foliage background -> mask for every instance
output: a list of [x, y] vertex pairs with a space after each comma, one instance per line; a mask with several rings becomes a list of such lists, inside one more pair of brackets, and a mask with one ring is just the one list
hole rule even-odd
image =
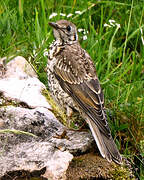
[[[61, 19], [67, 19], [73, 22], [79, 28], [85, 29], [86, 33], [88, 30], [87, 40], [83, 41], [84, 32], [79, 33], [79, 40], [83, 48], [86, 49], [94, 61], [97, 71], [105, 96], [105, 104], [108, 111], [109, 118], [109, 122], [111, 126], [113, 136], [119, 148], [121, 153], [129, 159], [133, 167], [138, 178], [142, 179], [144, 172], [144, 133], [143, 135], [144, 129], [144, 0], [113, 0], [109, 1], [95, 0], [87, 0], [83, 1], [73, 0], [68, 1], [64, 0], [0, 0], [0, 57], [6, 56], [9, 60], [14, 56], [20, 55], [25, 57], [33, 66], [37, 72], [41, 81], [48, 87], [45, 69], [47, 61], [46, 53], [53, 39], [52, 30], [48, 25], [48, 21], [55, 21]], [[50, 15], [55, 12], [58, 15], [49, 20]], [[62, 16], [60, 13], [67, 15], [71, 13], [71, 17]], [[115, 20], [114, 25], [110, 25], [110, 20]], [[76, 11], [80, 11], [80, 13], [76, 13]]]

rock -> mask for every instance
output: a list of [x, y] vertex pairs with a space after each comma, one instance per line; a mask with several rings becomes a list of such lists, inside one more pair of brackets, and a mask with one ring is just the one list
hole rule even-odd
[[44, 138], [48, 138], [55, 135], [60, 131], [60, 133], [63, 132], [64, 128], [64, 127], [55, 117], [53, 113], [46, 108], [42, 107], [38, 107], [34, 109], [30, 109], [21, 107], [8, 106], [6, 107], [1, 107], [0, 110], [0, 118], [2, 122], [3, 120], [3, 128], [8, 129], [15, 129], [32, 133], [36, 135], [37, 136], [39, 136], [44, 139]]
[[126, 167], [117, 165], [113, 163], [109, 163], [98, 154], [97, 149], [90, 131], [75, 131], [67, 129], [55, 116], [52, 108], [44, 95], [43, 90], [47, 91], [45, 87], [37, 78], [36, 74], [26, 60], [22, 57], [18, 56], [6, 64], [6, 58], [0, 59], [0, 67], [3, 71], [0, 75], [0, 150], [1, 154], [0, 163], [0, 180], [23, 179], [49, 179], [54, 180], [79, 179], [106, 178], [115, 179], [114, 173], [117, 173], [121, 178], [121, 171], [124, 174], [126, 179], [131, 178], [131, 172]]
[[44, 96], [42, 95], [42, 91], [46, 89], [44, 85], [36, 78], [36, 75], [33, 69], [31, 68], [30, 70], [30, 66], [26, 60], [22, 57], [18, 56], [8, 63], [6, 67], [5, 68], [6, 70], [4, 75], [0, 80], [0, 93], [2, 97], [7, 99], [9, 101], [14, 101], [18, 103], [23, 103], [30, 107], [30, 108], [39, 107], [45, 107], [49, 109], [51, 109], [51, 107]]
[[90, 133], [91, 132], [78, 132], [67, 130], [66, 137], [62, 139], [54, 138], [50, 139], [50, 143], [51, 142], [56, 145], [54, 146], [56, 147], [63, 150], [67, 150], [73, 154], [74, 155], [82, 154], [90, 150], [91, 147], [92, 149], [93, 141], [94, 143], [93, 138]]
[[42, 176], [46, 178], [59, 179], [65, 179], [65, 173], [68, 167], [70, 161], [72, 160], [73, 156], [71, 153], [75, 154], [79, 152], [83, 153], [87, 151], [91, 145], [92, 141], [92, 136], [87, 132], [76, 132], [67, 130], [66, 136], [59, 138], [59, 137], [66, 128], [57, 120], [51, 111], [46, 108], [40, 107], [33, 109], [24, 108], [20, 107], [9, 106], [5, 107], [0, 107], [0, 116], [3, 121], [3, 129], [15, 129], [32, 133], [38, 136], [36, 138], [23, 134], [19, 135], [7, 134], [5, 135], [1, 134], [0, 137], [1, 141], [0, 150], [2, 153], [3, 149], [3, 144], [5, 143], [5, 139], [7, 139], [7, 144], [3, 153], [3, 155], [0, 161], [0, 176], [6, 177], [6, 172], [15, 172], [19, 170], [31, 172], [35, 171], [41, 171], [44, 167], [46, 168], [45, 172]]
[[65, 172], [67, 169], [69, 164], [69, 160], [70, 162], [74, 156], [67, 151], [63, 152], [55, 148], [51, 143], [45, 142], [26, 142], [24, 143], [18, 143], [17, 145], [13, 145], [9, 152], [7, 152], [5, 156], [5, 152], [0, 161], [0, 174], [3, 175], [5, 174], [5, 178], [7, 179], [6, 172], [15, 171], [30, 171], [28, 172], [40, 171], [45, 168], [45, 170], [43, 174], [43, 177], [48, 178], [46, 179], [51, 178], [56, 180], [59, 179], [65, 179]]
[[[4, 66], [5, 72], [1, 78], [11, 78], [26, 79], [30, 77], [36, 77], [37, 79], [37, 75], [36, 73], [32, 67], [25, 58], [21, 56], [18, 56], [12, 59], [12, 57], [11, 57], [8, 59], [5, 57], [0, 59], [0, 64], [3, 68]], [[6, 65], [6, 61], [9, 61], [8, 63]], [[13, 60], [10, 60], [10, 62], [9, 59], [11, 59]]]

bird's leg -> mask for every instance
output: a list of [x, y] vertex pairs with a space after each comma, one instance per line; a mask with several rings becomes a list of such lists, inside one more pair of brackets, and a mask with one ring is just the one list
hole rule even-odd
[[72, 117], [73, 111], [73, 109], [69, 106], [67, 106], [66, 113], [67, 117]]
[[[77, 119], [76, 118], [80, 121], [79, 118], [80, 120], [80, 116], [78, 111], [76, 109], [76, 113], [70, 106], [67, 106], [66, 110], [66, 114], [68, 118], [68, 126], [69, 130], [78, 131], [83, 131], [84, 129], [83, 128], [86, 124], [85, 120], [84, 122], [80, 127], [76, 129], [77, 128], [72, 128], [71, 126], [71, 122], [73, 122], [73, 118]], [[78, 114], [79, 115], [76, 114], [77, 112]], [[75, 116], [77, 117], [74, 117]]]
[[66, 112], [67, 118], [68, 120], [66, 121], [68, 121], [67, 126], [70, 127], [72, 115], [73, 115], [73, 109], [69, 106], [66, 107]]

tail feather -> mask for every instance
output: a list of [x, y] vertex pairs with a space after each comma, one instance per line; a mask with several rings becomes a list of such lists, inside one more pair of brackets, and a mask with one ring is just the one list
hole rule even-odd
[[113, 139], [111, 135], [111, 138], [110, 139], [105, 136], [102, 134], [101, 134], [106, 148], [107, 148], [108, 153], [111, 155], [111, 159], [115, 162], [119, 164], [122, 164], [122, 158], [119, 152]]
[[88, 123], [95, 140], [97, 144], [99, 150], [103, 158], [106, 158], [109, 162], [113, 161], [119, 164], [123, 163], [122, 162], [122, 159], [120, 154], [118, 150], [112, 137], [112, 135], [110, 138], [106, 137], [103, 133], [100, 132], [96, 124], [91, 120], [87, 119], [87, 123]]

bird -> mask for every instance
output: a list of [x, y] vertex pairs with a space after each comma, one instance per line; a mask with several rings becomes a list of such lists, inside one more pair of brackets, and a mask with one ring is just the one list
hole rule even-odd
[[56, 22], [49, 22], [49, 25], [53, 28], [54, 40], [50, 46], [48, 54], [47, 73], [50, 93], [52, 91], [52, 95], [59, 104], [60, 102], [60, 106], [68, 110], [68, 107], [72, 107], [77, 109], [81, 113], [85, 120], [88, 124], [101, 155], [104, 158], [109, 162], [113, 161], [118, 164], [122, 164], [122, 158], [112, 137], [110, 128], [107, 120], [107, 116], [106, 111], [104, 105], [104, 95], [98, 78], [96, 73], [96, 69], [93, 61], [90, 56], [81, 46], [78, 39], [77, 27], [71, 22], [66, 20], [59, 20]]

